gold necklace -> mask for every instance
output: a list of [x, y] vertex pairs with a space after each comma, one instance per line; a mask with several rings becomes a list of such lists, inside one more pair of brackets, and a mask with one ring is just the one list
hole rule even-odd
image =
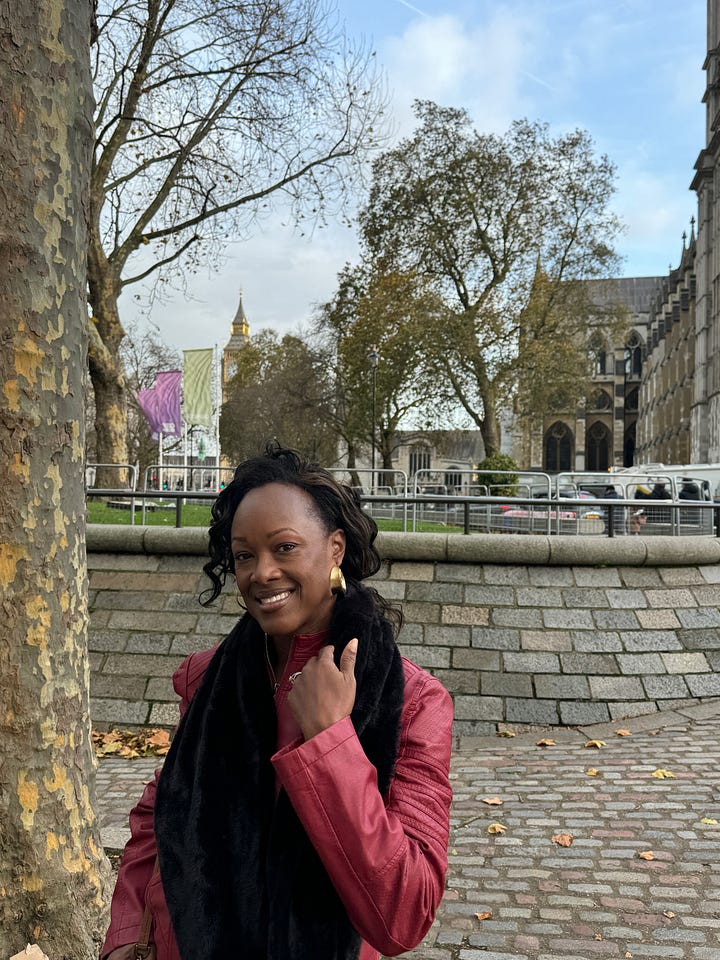
[[277, 679], [276, 674], [271, 662], [269, 650], [269, 638], [266, 632], [265, 635], [265, 652], [267, 664], [273, 681], [273, 694], [277, 693], [280, 684]]

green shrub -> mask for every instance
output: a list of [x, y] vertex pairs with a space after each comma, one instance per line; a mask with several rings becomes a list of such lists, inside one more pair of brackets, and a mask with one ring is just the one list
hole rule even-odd
[[[517, 462], [510, 456], [497, 451], [483, 460], [477, 467], [477, 483], [487, 487], [489, 495], [496, 496], [513, 496], [518, 494], [517, 486], [519, 478]], [[503, 471], [503, 473], [498, 473], [494, 471]], [[510, 471], [509, 476], [505, 471]]]

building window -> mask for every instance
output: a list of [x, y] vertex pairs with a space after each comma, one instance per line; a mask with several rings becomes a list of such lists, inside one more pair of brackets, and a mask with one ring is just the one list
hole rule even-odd
[[461, 467], [452, 466], [445, 472], [444, 479], [444, 483], [449, 493], [457, 492], [462, 488], [463, 482]]
[[586, 436], [586, 469], [590, 471], [606, 471], [610, 463], [610, 431], [603, 423], [596, 421], [588, 430]]
[[632, 422], [625, 431], [624, 440], [623, 467], [632, 467], [634, 464], [634, 458], [636, 443], [636, 422]]
[[633, 332], [625, 347], [625, 378], [640, 379], [642, 372], [642, 343], [637, 333]]
[[639, 404], [639, 389], [636, 387], [629, 391], [625, 399], [625, 412], [637, 412]]
[[414, 476], [419, 470], [429, 470], [431, 463], [430, 452], [428, 448], [424, 446], [416, 446], [410, 449], [409, 460], [409, 472], [410, 476]]
[[589, 351], [591, 367], [591, 376], [605, 376], [607, 373], [607, 357], [605, 345], [599, 336], [594, 336], [590, 342]]
[[573, 435], [569, 427], [558, 420], [547, 430], [545, 436], [545, 470], [553, 472], [568, 471], [572, 469]]
[[597, 410], [609, 410], [612, 406], [612, 400], [609, 394], [603, 390], [598, 390], [592, 397], [589, 404], [590, 409]]

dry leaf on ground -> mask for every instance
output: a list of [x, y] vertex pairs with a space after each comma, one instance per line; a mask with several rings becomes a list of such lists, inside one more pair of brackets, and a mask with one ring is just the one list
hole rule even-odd
[[615, 731], [616, 735], [624, 737], [632, 735], [630, 730], [626, 729], [622, 728], [624, 729], [619, 729]]
[[496, 733], [497, 737], [512, 738], [516, 736], [515, 732], [508, 730], [501, 730]]
[[659, 768], [652, 772], [651, 777], [658, 779], [675, 778], [675, 775], [671, 771], [661, 768]]
[[708, 825], [716, 825], [718, 824], [718, 820], [716, 819], [705, 817], [700, 820], [700, 823]]
[[139, 757], [160, 756], [166, 755], [170, 748], [170, 733], [166, 730], [155, 728], [132, 731], [125, 731], [113, 730], [104, 732], [100, 731], [93, 731], [92, 736], [96, 754], [100, 757], [115, 756], [130, 759]]
[[587, 776], [597, 776], [599, 772], [596, 768], [588, 768], [585, 772]]
[[676, 916], [675, 912], [671, 911], [672, 910], [668, 910], [663, 912], [664, 916], [670, 919], [674, 918]]
[[595, 748], [599, 749], [605, 746], [606, 742], [602, 740], [592, 739], [585, 742], [584, 747], [587, 748]]
[[478, 920], [481, 921], [492, 919], [492, 912], [482, 912], [480, 913], [476, 913], [475, 915]]
[[568, 847], [572, 845], [574, 839], [572, 834], [566, 833], [563, 833], [552, 836], [551, 841], [556, 844], [564, 847]]
[[502, 805], [503, 801], [498, 797], [485, 798], [482, 798], [482, 802], [488, 805]]
[[550, 738], [544, 738], [536, 742], [536, 746], [549, 746], [556, 745], [556, 741]]
[[506, 833], [507, 827], [499, 823], [493, 823], [488, 826], [487, 831], [488, 833], [493, 835]]
[[644, 852], [640, 852], [637, 854], [638, 858], [648, 861], [651, 861], [655, 859], [655, 854], [651, 851], [646, 851]]

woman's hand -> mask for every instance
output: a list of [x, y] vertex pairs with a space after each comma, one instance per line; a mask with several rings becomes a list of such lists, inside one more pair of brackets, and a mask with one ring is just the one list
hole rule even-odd
[[332, 645], [325, 646], [316, 657], [310, 659], [294, 682], [288, 698], [288, 703], [301, 729], [305, 741], [351, 714], [355, 702], [356, 684], [354, 673], [358, 642], [357, 638], [352, 638], [341, 654], [339, 670], [334, 664]]

